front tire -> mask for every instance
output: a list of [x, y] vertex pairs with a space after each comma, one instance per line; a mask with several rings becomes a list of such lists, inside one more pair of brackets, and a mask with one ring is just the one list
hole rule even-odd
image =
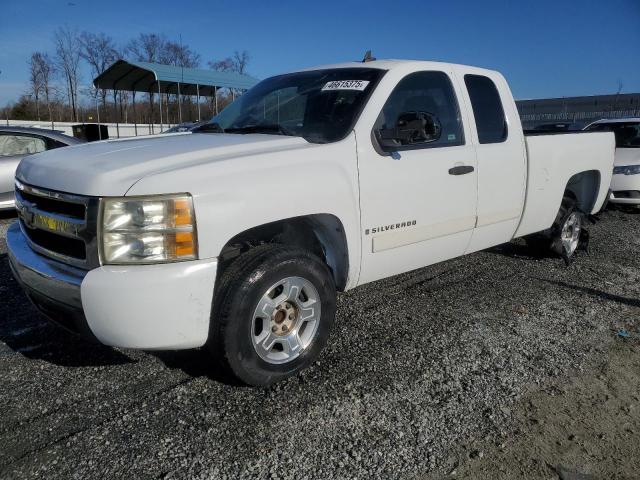
[[273, 244], [253, 248], [236, 259], [222, 274], [214, 306], [208, 347], [227, 370], [244, 383], [255, 386], [267, 386], [297, 373], [308, 366], [317, 358], [327, 341], [334, 320], [336, 308], [336, 290], [332, 275], [325, 263], [314, 255], [299, 248]]

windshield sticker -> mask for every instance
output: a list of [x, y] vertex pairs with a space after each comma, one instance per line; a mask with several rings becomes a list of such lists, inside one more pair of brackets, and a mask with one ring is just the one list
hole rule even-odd
[[332, 81], [328, 82], [323, 86], [322, 91], [345, 90], [355, 90], [362, 91], [366, 88], [370, 81], [360, 80], [341, 80], [339, 81]]

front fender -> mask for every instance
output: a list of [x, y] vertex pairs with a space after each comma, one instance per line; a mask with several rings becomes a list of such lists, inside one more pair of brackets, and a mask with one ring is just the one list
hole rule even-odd
[[331, 214], [339, 219], [344, 227], [350, 261], [349, 270], [349, 288], [357, 281], [360, 263], [359, 197], [355, 138], [353, 133], [341, 141], [329, 144], [306, 144], [286, 150], [252, 154], [156, 174], [144, 178], [135, 184], [126, 195], [142, 195], [181, 192], [190, 192], [193, 196], [197, 227], [200, 259], [217, 257], [226, 243], [237, 234], [254, 227], [289, 218], [315, 214]]

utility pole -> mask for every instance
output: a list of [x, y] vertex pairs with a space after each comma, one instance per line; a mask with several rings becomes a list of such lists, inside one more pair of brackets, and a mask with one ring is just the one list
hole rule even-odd
[[[7, 108], [5, 108], [6, 124], [8, 127], [9, 125], [9, 109]], [[2, 70], [0, 70], [0, 75], [2, 74]]]
[[[184, 84], [184, 58], [180, 58], [181, 70], [181, 82], [178, 82], [178, 105], [179, 123], [182, 123], [182, 115], [181, 92], [181, 85]], [[184, 57], [182, 42], [182, 37], [180, 32], [179, 36], [180, 52], [181, 57]]]

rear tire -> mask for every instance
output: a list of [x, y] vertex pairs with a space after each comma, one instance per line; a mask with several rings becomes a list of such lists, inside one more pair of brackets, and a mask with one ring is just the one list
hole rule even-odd
[[549, 252], [567, 259], [570, 259], [575, 253], [578, 248], [581, 237], [581, 233], [584, 227], [584, 216], [577, 207], [577, 203], [575, 199], [566, 195], [562, 201], [562, 203], [556, 218], [551, 228], [538, 234], [531, 235], [526, 238], [527, 245], [533, 249], [542, 252]]
[[254, 248], [239, 257], [222, 273], [219, 286], [216, 290], [208, 347], [224, 368], [244, 383], [254, 386], [267, 386], [297, 373], [310, 365], [318, 356], [326, 343], [334, 321], [336, 306], [336, 288], [329, 268], [319, 258], [303, 249], [281, 245], [270, 244]]

